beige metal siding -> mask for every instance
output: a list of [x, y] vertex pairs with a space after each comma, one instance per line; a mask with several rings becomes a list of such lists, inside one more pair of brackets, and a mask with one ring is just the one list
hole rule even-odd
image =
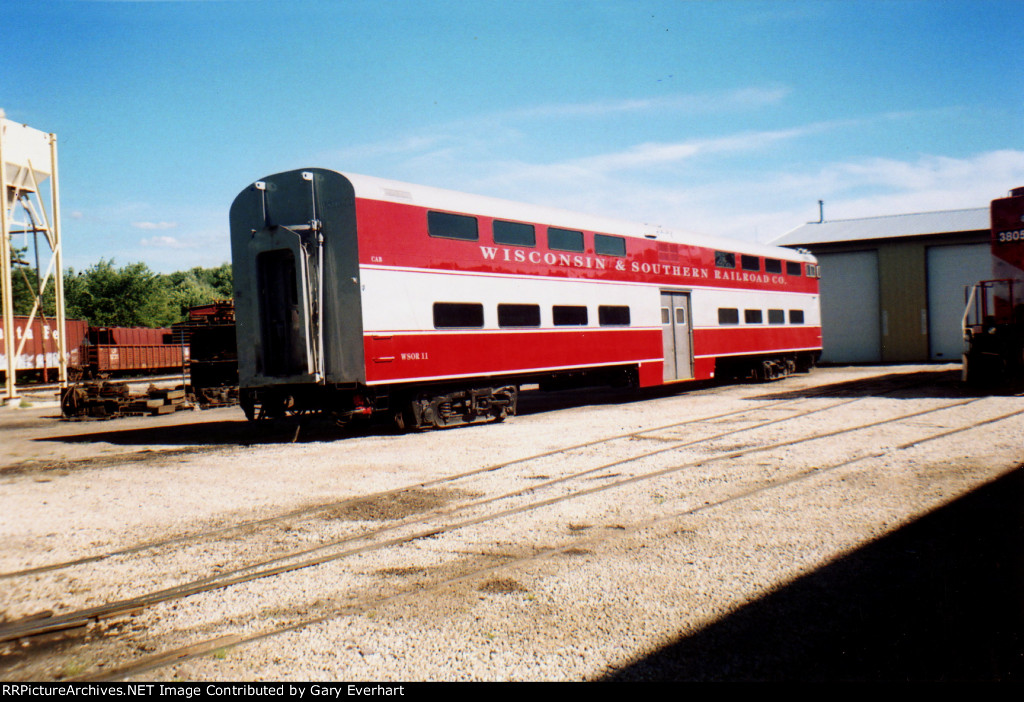
[[879, 246], [879, 293], [882, 319], [881, 358], [882, 362], [907, 362], [928, 359], [927, 299], [924, 246], [918, 242], [901, 242]]

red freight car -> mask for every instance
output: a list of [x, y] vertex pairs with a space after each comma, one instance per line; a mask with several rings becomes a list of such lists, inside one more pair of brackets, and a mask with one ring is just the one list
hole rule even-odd
[[189, 349], [187, 344], [174, 343], [171, 328], [91, 327], [89, 331], [85, 352], [85, 364], [92, 375], [128, 374], [179, 370], [189, 361]]
[[[22, 376], [55, 380], [59, 364], [58, 349], [58, 329], [54, 320], [35, 317], [30, 325], [28, 316], [15, 316], [14, 320], [16, 367], [17, 375]], [[84, 359], [82, 355], [81, 347], [87, 335], [88, 326], [86, 322], [81, 320], [65, 320], [65, 332], [64, 337], [68, 369], [80, 368]], [[6, 377], [7, 360], [4, 352], [3, 339], [4, 329], [0, 325], [0, 377]]]
[[[189, 359], [189, 347], [176, 341], [170, 328], [89, 327], [83, 320], [65, 320], [65, 346], [69, 379], [180, 371]], [[59, 367], [56, 324], [51, 320], [34, 319], [29, 326], [27, 316], [15, 316], [15, 336], [16, 368], [21, 379], [56, 380]], [[6, 358], [3, 352], [3, 329], [0, 327], [0, 379], [6, 376]]]

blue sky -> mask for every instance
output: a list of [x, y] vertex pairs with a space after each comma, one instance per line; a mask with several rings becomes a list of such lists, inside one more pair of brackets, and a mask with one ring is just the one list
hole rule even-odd
[[766, 243], [818, 215], [819, 198], [829, 219], [984, 206], [1024, 182], [1024, 61], [1020, 47], [1024, 0], [776, 0], [573, 0], [278, 0], [0, 0], [0, 104], [7, 118], [58, 135], [65, 263], [80, 270], [105, 257], [121, 264], [142, 261], [160, 273], [229, 261], [228, 209], [235, 195], [255, 179], [287, 168], [324, 167]]

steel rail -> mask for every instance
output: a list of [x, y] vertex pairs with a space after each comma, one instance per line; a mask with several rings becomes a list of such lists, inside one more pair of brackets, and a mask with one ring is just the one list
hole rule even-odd
[[[131, 598], [46, 618], [11, 622], [0, 628], [0, 643], [48, 634], [65, 629], [77, 629], [91, 622], [128, 614], [153, 605], [333, 561], [374, 550], [383, 549], [513, 515], [637, 482], [658, 477], [687, 468], [809, 442], [875, 427], [942, 411], [974, 402], [981, 398], [975, 398], [868, 423], [761, 446], [725, 452], [570, 493], [536, 501], [520, 506], [396, 537], [293, 563], [285, 563], [253, 572], [256, 568], [329, 548], [340, 544], [328, 544], [289, 556], [275, 559]], [[370, 536], [465, 511], [483, 505], [530, 493], [593, 473], [719, 438], [725, 435], [747, 431], [845, 405], [857, 400], [849, 400], [788, 418], [781, 418], [758, 425], [704, 439], [682, 442], [605, 464], [520, 490], [467, 504], [448, 511], [381, 528]], [[360, 534], [359, 539], [365, 540], [368, 536]]]
[[[678, 519], [714, 509], [776, 489], [821, 476], [863, 461], [885, 457], [888, 453], [883, 451], [850, 458], [828, 465], [808, 469], [782, 479], [724, 496], [720, 499], [683, 510], [637, 522], [586, 540], [573, 539], [572, 543], [550, 548], [528, 556], [513, 558], [501, 563], [480, 568], [429, 585], [412, 588], [366, 602], [346, 604], [326, 614], [245, 636], [222, 636], [207, 642], [197, 642], [185, 647], [145, 657], [138, 661], [113, 669], [69, 679], [73, 681], [120, 680], [174, 663], [185, 662], [227, 647], [239, 647], [354, 614], [427, 595], [509, 569], [549, 558], [585, 546], [593, 546], [673, 522]], [[951, 434], [969, 430], [1021, 415], [1024, 411], [1015, 411], [960, 427], [955, 430], [937, 433], [897, 447], [901, 450], [947, 437]], [[785, 442], [773, 446], [734, 452], [706, 459], [701, 463], [713, 462], [793, 443]], [[891, 421], [921, 416], [922, 412], [905, 416]], [[607, 489], [604, 485], [594, 490]], [[948, 406], [931, 411], [952, 408]], [[857, 430], [849, 429], [834, 433]]]
[[[828, 392], [827, 387], [813, 390], [803, 397], [766, 403], [756, 408], [747, 408], [626, 433], [560, 448], [466, 471], [453, 475], [388, 490], [300, 508], [262, 519], [247, 521], [225, 527], [167, 538], [67, 561], [0, 573], [0, 580], [40, 574], [170, 546], [184, 544], [238, 532], [246, 532], [304, 516], [312, 517], [319, 513], [370, 499], [376, 499], [449, 484], [523, 463], [598, 446], [625, 439], [634, 439], [643, 435], [764, 410], [826, 396]], [[903, 383], [882, 394], [888, 394], [921, 384], [918, 379]], [[862, 389], [887, 384], [872, 378], [852, 387]], [[915, 378], [921, 373], [908, 374], [908, 379]], [[737, 429], [734, 433], [758, 427]]]

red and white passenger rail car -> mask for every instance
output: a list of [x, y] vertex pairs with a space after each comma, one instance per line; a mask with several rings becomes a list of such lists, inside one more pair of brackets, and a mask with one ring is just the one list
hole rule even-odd
[[514, 413], [519, 385], [530, 383], [551, 387], [617, 382], [644, 387], [716, 377], [778, 377], [811, 367], [821, 352], [817, 265], [810, 254], [719, 238], [676, 233], [654, 227], [321, 169], [308, 169], [271, 175], [245, 189], [232, 204], [231, 223], [241, 401], [249, 418], [307, 411], [330, 411], [341, 417], [387, 411], [403, 426], [442, 426]]

